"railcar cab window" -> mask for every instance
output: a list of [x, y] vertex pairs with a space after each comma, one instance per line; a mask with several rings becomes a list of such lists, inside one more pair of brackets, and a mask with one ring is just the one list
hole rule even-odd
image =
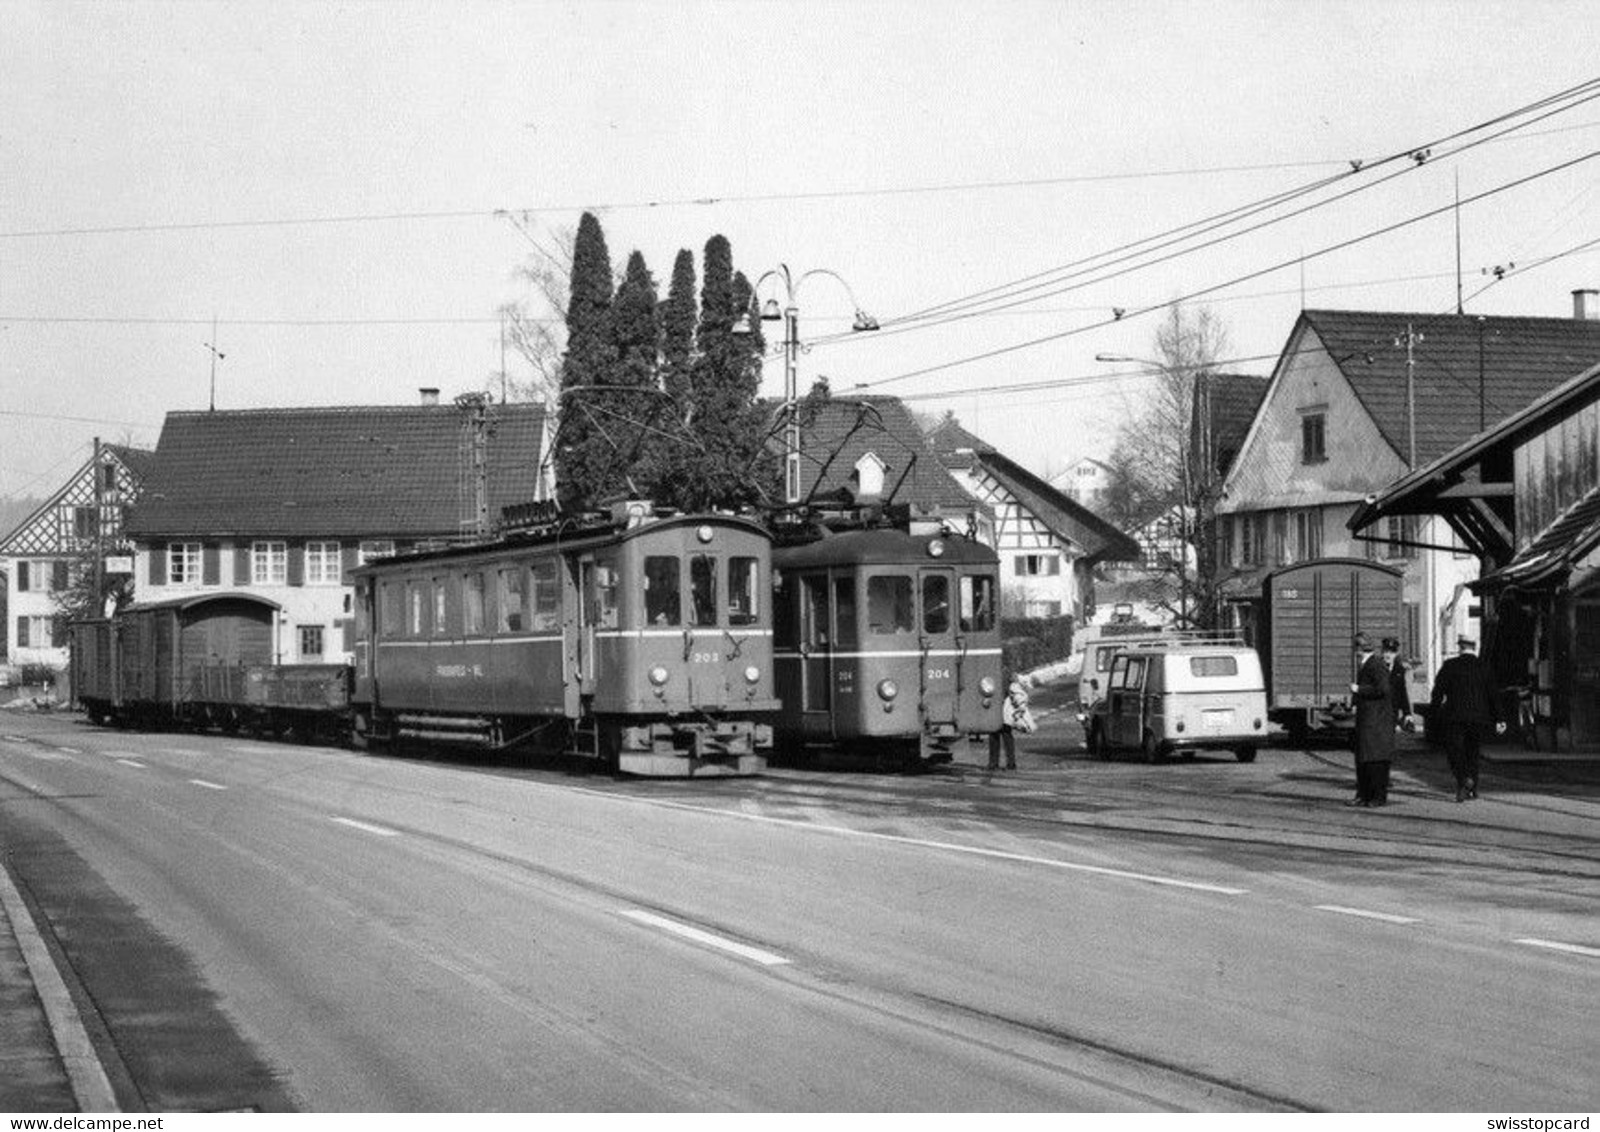
[[962, 632], [985, 632], [994, 629], [994, 611], [995, 605], [993, 597], [994, 579], [985, 575], [966, 575], [960, 579], [960, 612], [959, 627]]
[[680, 559], [675, 556], [647, 556], [644, 561], [644, 594], [645, 620], [648, 625], [674, 627], [681, 624]]
[[618, 623], [619, 572], [613, 558], [597, 561], [593, 574], [593, 602], [592, 606], [594, 622], [599, 628], [616, 628]]
[[759, 593], [759, 561], [752, 557], [735, 556], [729, 559], [728, 600], [728, 625], [736, 627], [754, 624], [760, 616]]
[[405, 632], [405, 596], [403, 584], [384, 581], [379, 587], [379, 619], [380, 629], [385, 637], [399, 636]]
[[561, 594], [558, 562], [552, 560], [535, 563], [532, 572], [533, 613], [531, 626], [534, 631], [545, 631], [557, 628], [560, 622]]
[[928, 574], [922, 579], [923, 633], [931, 635], [948, 633], [950, 627], [949, 577], [942, 574]]
[[421, 637], [425, 635], [426, 625], [425, 617], [431, 596], [427, 582], [415, 581], [407, 585], [408, 607], [408, 632], [410, 636]]
[[445, 636], [448, 632], [448, 590], [443, 578], [435, 578], [432, 583], [432, 622], [431, 631], [434, 636]]
[[867, 595], [869, 630], [876, 635], [914, 632], [915, 627], [912, 579], [905, 575], [876, 575], [867, 579]]
[[524, 606], [526, 589], [523, 570], [519, 567], [499, 570], [498, 574], [497, 595], [497, 626], [499, 631], [505, 633], [521, 632], [528, 623]]
[[855, 578], [847, 575], [834, 578], [834, 600], [837, 631], [837, 647], [844, 650], [854, 649], [858, 644], [857, 613]]
[[706, 555], [696, 555], [691, 558], [690, 582], [691, 586], [691, 624], [695, 627], [715, 627], [718, 622], [716, 559]]

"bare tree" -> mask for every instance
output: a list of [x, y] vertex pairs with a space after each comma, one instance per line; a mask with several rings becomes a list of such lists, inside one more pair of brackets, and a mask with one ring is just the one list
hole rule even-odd
[[[543, 399], [552, 404], [560, 386], [561, 365], [566, 343], [565, 315], [570, 301], [570, 286], [576, 230], [572, 225], [541, 231], [529, 213], [502, 213], [531, 246], [531, 254], [516, 268], [513, 276], [526, 285], [528, 298], [503, 304], [498, 311], [503, 323], [507, 346], [526, 363], [526, 371], [520, 376], [505, 375], [507, 398], [522, 401]], [[492, 374], [491, 382], [498, 385], [503, 375]]]

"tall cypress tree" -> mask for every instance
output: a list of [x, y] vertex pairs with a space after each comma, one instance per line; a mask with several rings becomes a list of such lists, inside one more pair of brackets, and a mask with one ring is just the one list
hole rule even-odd
[[581, 217], [574, 246], [570, 294], [566, 321], [568, 341], [562, 369], [562, 395], [555, 457], [558, 497], [563, 508], [583, 508], [591, 505], [603, 495], [608, 470], [617, 462], [605, 425], [604, 407], [596, 390], [613, 382], [616, 358], [612, 326], [613, 281], [609, 254], [599, 220], [586, 211]]
[[660, 319], [662, 339], [661, 373], [663, 389], [678, 408], [680, 419], [688, 420], [691, 403], [691, 371], [694, 359], [697, 310], [694, 292], [696, 281], [693, 253], [687, 249], [681, 249], [677, 254], [666, 300], [662, 304]]
[[659, 394], [661, 339], [656, 285], [640, 251], [632, 252], [612, 305], [612, 330], [616, 361], [614, 376], [617, 393], [607, 395], [607, 425], [618, 445], [604, 487], [607, 493], [630, 489], [650, 492], [653, 467], [658, 463], [660, 427], [671, 422], [671, 414], [664, 411], [663, 399]]

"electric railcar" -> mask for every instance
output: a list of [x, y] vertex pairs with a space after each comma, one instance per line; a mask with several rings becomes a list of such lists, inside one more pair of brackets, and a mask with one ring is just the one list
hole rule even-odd
[[778, 725], [778, 745], [785, 758], [802, 758], [811, 747], [824, 746], [872, 752], [885, 761], [948, 762], [959, 739], [1000, 729], [1003, 694], [997, 555], [993, 549], [957, 535], [913, 535], [897, 529], [864, 529], [831, 534], [804, 545], [775, 549], [775, 658], [778, 694], [783, 706]]
[[762, 770], [772, 743], [773, 679], [771, 618], [765, 597], [770, 581], [770, 536], [758, 523], [727, 515], [656, 517], [638, 511], [626, 526], [584, 530], [557, 523], [527, 536], [382, 559], [354, 570], [356, 625], [352, 695], [354, 741], [358, 746], [403, 737], [557, 749], [589, 755], [621, 773], [640, 775], [752, 774]]

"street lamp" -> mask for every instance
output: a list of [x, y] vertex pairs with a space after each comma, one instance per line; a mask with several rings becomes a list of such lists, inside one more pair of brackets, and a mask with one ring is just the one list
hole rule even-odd
[[[785, 321], [785, 385], [784, 389], [785, 437], [785, 500], [788, 505], [797, 504], [801, 498], [800, 427], [797, 408], [798, 392], [798, 357], [800, 346], [798, 331], [798, 302], [800, 291], [807, 280], [815, 276], [826, 276], [838, 282], [845, 290], [855, 311], [852, 330], [856, 332], [879, 330], [879, 322], [862, 309], [848, 283], [834, 271], [822, 268], [809, 270], [795, 277], [785, 263], [767, 272], [757, 280], [753, 290], [757, 297], [763, 284], [770, 278], [782, 282], [784, 302], [781, 306], [777, 297], [768, 298], [761, 306], [762, 321]], [[733, 329], [748, 333], [748, 322], [742, 319]]]

